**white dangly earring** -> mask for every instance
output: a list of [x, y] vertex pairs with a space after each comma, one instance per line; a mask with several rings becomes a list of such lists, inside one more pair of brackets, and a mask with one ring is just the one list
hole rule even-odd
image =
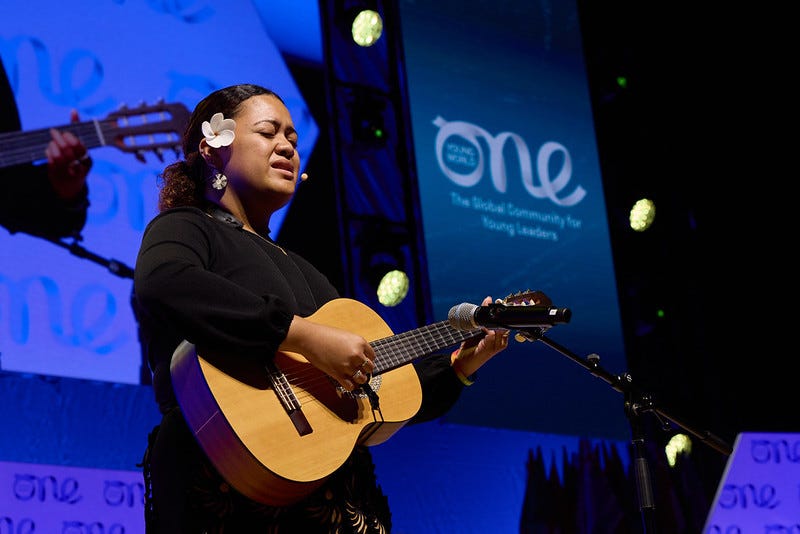
[[214, 170], [212, 182], [212, 186], [214, 189], [219, 191], [224, 190], [227, 185], [227, 177], [222, 173], [218, 171]]

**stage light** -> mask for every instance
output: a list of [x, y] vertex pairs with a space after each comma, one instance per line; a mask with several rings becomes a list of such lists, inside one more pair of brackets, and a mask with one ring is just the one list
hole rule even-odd
[[375, 252], [367, 252], [366, 278], [369, 284], [375, 291], [379, 303], [388, 307], [396, 306], [404, 300], [408, 293], [410, 285], [409, 275], [406, 273], [401, 250], [383, 250]]
[[654, 202], [646, 198], [636, 201], [629, 214], [629, 220], [630, 226], [634, 231], [641, 232], [646, 230], [653, 224], [656, 211]]
[[680, 433], [674, 435], [669, 441], [665, 447], [665, 453], [667, 457], [668, 464], [672, 467], [676, 465], [677, 458], [679, 454], [690, 454], [692, 449], [692, 440], [685, 434]]
[[406, 264], [409, 256], [408, 250], [410, 239], [408, 229], [379, 217], [371, 217], [363, 220], [356, 243], [360, 252], [360, 266], [362, 279], [367, 283], [368, 291], [373, 292], [380, 304], [387, 307], [394, 307], [403, 302], [409, 292], [411, 283]]
[[381, 16], [376, 10], [370, 9], [356, 10], [351, 27], [351, 33], [354, 42], [360, 46], [367, 47], [374, 45], [381, 37], [383, 30], [383, 21]]
[[386, 273], [381, 276], [379, 270], [375, 277], [380, 279], [377, 285], [376, 293], [379, 302], [385, 306], [392, 307], [399, 305], [404, 300], [408, 293], [410, 285], [410, 281], [408, 275], [403, 271], [386, 265]]

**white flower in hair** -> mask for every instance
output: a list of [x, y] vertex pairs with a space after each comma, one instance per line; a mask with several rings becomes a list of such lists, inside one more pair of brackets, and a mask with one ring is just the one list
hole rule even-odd
[[234, 131], [236, 124], [233, 119], [225, 119], [222, 113], [215, 113], [212, 117], [210, 122], [205, 120], [202, 124], [202, 131], [208, 144], [212, 147], [217, 148], [224, 146], [229, 146], [233, 141], [235, 137]]

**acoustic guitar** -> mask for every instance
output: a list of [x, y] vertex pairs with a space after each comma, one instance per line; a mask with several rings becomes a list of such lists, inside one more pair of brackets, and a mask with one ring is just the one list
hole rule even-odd
[[[357, 444], [372, 446], [386, 441], [419, 411], [422, 397], [420, 382], [411, 362], [418, 357], [439, 351], [468, 339], [484, 335], [483, 329], [456, 330], [447, 320], [395, 335], [376, 312], [355, 300], [340, 298], [329, 302], [306, 319], [311, 321], [348, 330], [359, 334], [369, 341], [375, 352], [375, 369], [367, 386], [349, 392], [313, 366], [299, 353], [278, 352], [268, 366], [223, 355], [198, 354], [195, 346], [185, 340], [176, 350], [171, 361], [171, 378], [180, 407], [200, 445], [222, 476], [241, 493], [258, 502], [276, 506], [297, 502], [322, 485], [327, 477], [343, 464]], [[536, 298], [544, 295], [538, 292], [516, 294], [513, 302], [507, 298], [505, 303], [538, 304]]]
[[[143, 104], [134, 108], [123, 107], [111, 113], [104, 119], [76, 122], [53, 127], [58, 130], [69, 131], [78, 137], [88, 149], [111, 145], [124, 152], [131, 153], [140, 161], [144, 162], [144, 154], [151, 151], [163, 162], [163, 153], [169, 150], [178, 154], [181, 148], [181, 139], [190, 115], [189, 111], [183, 104], [159, 102], [151, 105]], [[0, 168], [33, 162], [45, 159], [45, 150], [51, 139], [50, 128], [32, 130], [0, 133]]]

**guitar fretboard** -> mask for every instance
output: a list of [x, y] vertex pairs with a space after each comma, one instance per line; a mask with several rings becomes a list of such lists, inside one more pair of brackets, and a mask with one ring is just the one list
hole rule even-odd
[[[22, 132], [12, 132], [0, 133], [0, 168], [42, 160], [46, 158], [45, 151], [51, 139], [50, 127]], [[108, 143], [102, 128], [113, 127], [115, 121], [102, 121], [94, 120], [83, 122], [73, 123], [55, 127], [53, 128], [62, 131], [70, 131], [80, 139], [87, 148], [94, 148], [103, 146]]]
[[49, 130], [69, 131], [78, 137], [87, 149], [105, 146], [112, 146], [124, 152], [134, 154], [139, 161], [144, 161], [144, 153], [149, 151], [154, 153], [163, 162], [163, 153], [171, 149], [178, 157], [181, 146], [180, 141], [190, 115], [188, 110], [182, 103], [160, 103], [152, 105], [144, 105], [133, 108], [124, 107], [102, 119], [98, 119], [33, 130], [0, 133], [0, 168], [12, 166], [46, 159], [45, 151], [52, 138]]
[[375, 340], [371, 344], [376, 355], [374, 374], [379, 374], [399, 367], [417, 358], [457, 344], [468, 339], [484, 335], [481, 328], [467, 331], [454, 329], [448, 321], [441, 321], [427, 326], [385, 338]]

